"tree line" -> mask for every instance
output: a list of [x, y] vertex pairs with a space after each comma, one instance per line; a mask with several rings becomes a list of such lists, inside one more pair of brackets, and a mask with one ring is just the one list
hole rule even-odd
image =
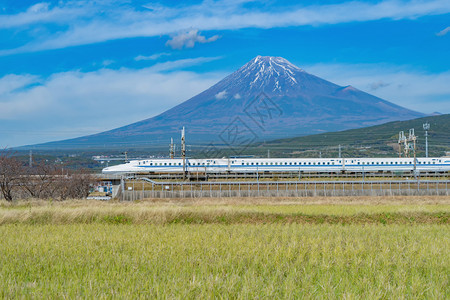
[[5, 150], [0, 153], [0, 194], [5, 200], [10, 202], [16, 199], [25, 199], [29, 198], [44, 199], [54, 199], [61, 200], [73, 198], [84, 198], [88, 196], [91, 188], [95, 182], [93, 176], [84, 170], [75, 170], [65, 169], [61, 166], [41, 162], [32, 166], [26, 165], [15, 157], [11, 151]]

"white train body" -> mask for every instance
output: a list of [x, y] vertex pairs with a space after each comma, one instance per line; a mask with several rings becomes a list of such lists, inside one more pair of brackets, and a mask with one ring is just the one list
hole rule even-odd
[[[226, 172], [237, 173], [276, 172], [320, 172], [324, 173], [339, 172], [366, 172], [389, 171], [414, 171], [414, 158], [217, 158], [215, 159], [186, 159], [186, 171], [191, 172], [214, 173], [222, 173]], [[158, 159], [136, 160], [120, 165], [103, 168], [102, 173], [107, 174], [142, 173], [183, 173], [183, 161], [180, 157], [173, 159]], [[441, 172], [450, 171], [450, 158], [441, 157], [437, 158], [416, 158], [416, 170], [419, 172]]]

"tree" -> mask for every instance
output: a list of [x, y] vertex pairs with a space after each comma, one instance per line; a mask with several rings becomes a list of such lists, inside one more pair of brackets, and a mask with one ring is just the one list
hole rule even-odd
[[24, 173], [21, 177], [21, 183], [20, 185], [23, 190], [28, 193], [30, 197], [43, 199], [53, 197], [55, 190], [55, 183], [58, 173], [57, 168], [53, 165], [49, 165], [42, 162], [35, 166], [31, 167], [24, 168]]
[[0, 153], [0, 189], [2, 194], [6, 201], [12, 202], [14, 196], [13, 193], [14, 189], [16, 189], [20, 183], [21, 176], [22, 170], [22, 163], [15, 158], [10, 151], [6, 150]]

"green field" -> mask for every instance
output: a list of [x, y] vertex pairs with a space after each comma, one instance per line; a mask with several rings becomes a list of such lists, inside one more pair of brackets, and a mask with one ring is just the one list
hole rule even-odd
[[274, 200], [212, 199], [196, 202], [153, 202], [149, 201], [130, 204], [76, 201], [64, 202], [21, 202], [13, 204], [0, 203], [0, 298], [161, 298], [197, 299], [202, 298], [323, 298], [395, 298], [448, 299], [450, 295], [450, 242], [449, 219], [450, 209], [448, 196], [420, 199], [395, 198], [379, 200], [370, 197], [353, 202], [347, 198], [323, 199]]

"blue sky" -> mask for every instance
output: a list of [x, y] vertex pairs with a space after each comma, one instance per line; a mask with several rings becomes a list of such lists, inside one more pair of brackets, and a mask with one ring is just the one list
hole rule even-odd
[[11, 147], [75, 137], [107, 130], [151, 117], [201, 92], [258, 55], [282, 56], [308, 72], [341, 85], [351, 85], [392, 102], [425, 113], [450, 113], [450, 0], [410, 1], [393, 0], [377, 1], [252, 1], [239, 0], [219, 1], [152, 1], [101, 0], [97, 1], [32, 1], [0, 0], [0, 147]]

